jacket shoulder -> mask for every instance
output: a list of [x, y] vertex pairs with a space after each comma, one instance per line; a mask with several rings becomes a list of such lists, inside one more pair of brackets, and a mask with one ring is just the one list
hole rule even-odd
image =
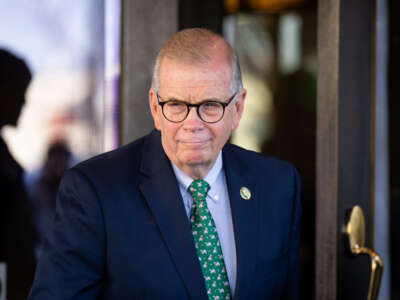
[[257, 173], [257, 175], [264, 174], [288, 174], [293, 175], [294, 171], [296, 174], [297, 172], [296, 168], [290, 163], [286, 161], [281, 160], [275, 157], [261, 154], [250, 150], [245, 149], [236, 145], [231, 144], [227, 144], [224, 149], [227, 159], [234, 161], [238, 165], [240, 169], [246, 170], [251, 173]]
[[116, 149], [100, 154], [81, 162], [74, 166], [73, 169], [77, 170], [91, 177], [104, 176], [111, 178], [112, 175], [119, 174], [125, 170], [139, 170], [143, 151], [143, 146], [146, 140], [147, 136], [145, 136], [135, 141]]

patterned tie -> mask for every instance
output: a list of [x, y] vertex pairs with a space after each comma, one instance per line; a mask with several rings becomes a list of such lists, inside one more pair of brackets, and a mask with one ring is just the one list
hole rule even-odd
[[201, 180], [194, 180], [189, 187], [188, 190], [194, 200], [193, 203], [190, 216], [191, 227], [196, 249], [202, 270], [206, 286], [208, 297], [210, 300], [225, 299], [232, 299], [226, 270], [219, 240], [214, 221], [207, 207], [206, 199], [207, 193], [210, 187], [206, 181], [199, 179]]

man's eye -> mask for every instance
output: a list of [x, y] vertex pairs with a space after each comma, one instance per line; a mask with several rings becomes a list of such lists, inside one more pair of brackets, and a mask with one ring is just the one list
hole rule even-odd
[[208, 110], [217, 109], [220, 107], [220, 104], [216, 102], [205, 102], [207, 103], [203, 103], [202, 106], [203, 108]]

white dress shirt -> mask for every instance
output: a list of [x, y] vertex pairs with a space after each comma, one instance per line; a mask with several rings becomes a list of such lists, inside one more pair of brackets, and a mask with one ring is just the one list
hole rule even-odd
[[[214, 165], [208, 173], [203, 179], [210, 185], [210, 189], [207, 195], [206, 200], [208, 208], [214, 220], [216, 227], [224, 259], [232, 295], [233, 297], [236, 281], [236, 250], [229, 196], [224, 172], [221, 152], [220, 152]], [[179, 184], [180, 192], [182, 196], [188, 218], [190, 217], [190, 213], [193, 200], [187, 189], [194, 179], [191, 178], [173, 164], [172, 165], [173, 169]]]

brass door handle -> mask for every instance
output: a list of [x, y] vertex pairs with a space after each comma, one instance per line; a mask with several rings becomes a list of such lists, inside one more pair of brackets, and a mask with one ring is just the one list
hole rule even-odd
[[371, 271], [369, 285], [368, 295], [367, 300], [376, 300], [378, 295], [380, 284], [383, 268], [383, 261], [377, 253], [370, 249], [364, 246], [365, 240], [365, 221], [364, 217], [361, 207], [357, 205], [352, 208], [344, 233], [347, 239], [350, 252], [354, 255], [368, 255], [371, 259]]

